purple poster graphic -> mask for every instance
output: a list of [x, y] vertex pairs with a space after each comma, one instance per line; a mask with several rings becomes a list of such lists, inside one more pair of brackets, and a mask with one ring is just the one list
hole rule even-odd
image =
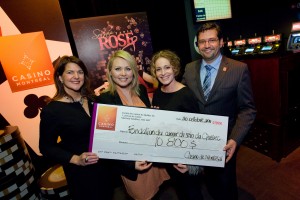
[[[137, 13], [132, 13], [85, 18], [70, 20], [71, 28], [79, 58], [86, 64], [90, 72], [92, 89], [97, 88], [105, 83], [106, 79], [106, 64], [111, 54], [115, 51], [121, 49], [128, 51], [136, 58], [140, 72], [150, 73], [150, 60], [153, 52], [152, 48], [150, 32], [146, 13], [142, 12]], [[151, 88], [151, 84], [147, 83], [149, 89]]]

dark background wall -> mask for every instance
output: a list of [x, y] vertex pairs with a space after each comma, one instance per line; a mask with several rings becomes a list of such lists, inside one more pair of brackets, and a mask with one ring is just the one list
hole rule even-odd
[[[155, 51], [166, 48], [175, 51], [181, 58], [182, 62], [182, 66], [199, 56], [193, 46], [193, 41], [196, 30], [200, 23], [195, 23], [192, 14], [192, 0], [100, 0], [60, 0], [60, 3], [70, 39], [71, 45], [75, 55], [76, 53], [69, 26], [69, 19], [73, 19], [89, 17], [109, 15], [136, 12], [147, 12], [152, 41], [153, 49]], [[219, 20], [218, 22], [223, 28], [225, 39], [235, 40], [233, 39], [247, 38], [257, 36], [271, 35], [273, 32], [283, 34], [283, 43], [285, 43], [290, 33], [292, 22], [300, 20], [300, 0], [286, 0], [282, 1], [266, 0], [253, 0], [249, 1], [231, 0], [232, 12], [232, 19]]]

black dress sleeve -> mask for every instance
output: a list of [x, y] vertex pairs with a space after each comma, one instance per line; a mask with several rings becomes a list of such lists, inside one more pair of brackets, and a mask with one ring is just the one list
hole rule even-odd
[[39, 147], [41, 154], [46, 157], [54, 161], [56, 161], [62, 164], [70, 163], [69, 162], [74, 154], [60, 147], [60, 145], [57, 141], [59, 136], [60, 128], [60, 121], [57, 117], [57, 114], [55, 114], [55, 110], [45, 107], [44, 107], [41, 112], [40, 117], [41, 118], [40, 125], [40, 130]]
[[184, 112], [199, 113], [200, 113], [200, 109], [198, 105], [198, 101], [197, 99], [191, 90], [187, 87], [185, 87], [183, 91], [185, 93], [183, 94], [182, 94], [184, 98], [182, 101], [182, 109]]

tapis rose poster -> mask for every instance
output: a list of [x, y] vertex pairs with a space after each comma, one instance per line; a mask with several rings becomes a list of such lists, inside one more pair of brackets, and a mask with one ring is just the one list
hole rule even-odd
[[70, 20], [71, 27], [73, 36], [78, 54], [78, 56], [82, 59], [89, 69], [91, 77], [92, 88], [94, 89], [102, 85], [106, 80], [106, 72], [105, 70], [107, 61], [112, 53], [117, 50], [122, 49], [127, 51], [134, 55], [140, 68], [146, 72], [150, 72], [150, 61], [152, 54], [152, 44], [146, 12], [140, 12], [138, 13], [132, 13], [103, 16]]

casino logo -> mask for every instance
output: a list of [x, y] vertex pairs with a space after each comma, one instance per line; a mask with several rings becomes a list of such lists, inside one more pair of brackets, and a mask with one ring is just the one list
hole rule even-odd
[[104, 106], [100, 105], [98, 108], [98, 113], [96, 129], [105, 130], [110, 130], [115, 131], [116, 120], [117, 112], [117, 107], [108, 106]]
[[[53, 67], [48, 50], [46, 44], [43, 32], [33, 32], [35, 33], [30, 33], [0, 37], [0, 57], [1, 63], [12, 92], [22, 91], [25, 90], [53, 84]], [[6, 49], [13, 49], [13, 51], [9, 50]]]
[[35, 60], [30, 59], [25, 53], [23, 57], [23, 58], [20, 63], [21, 64], [25, 66], [28, 70], [30, 70], [34, 61]]

